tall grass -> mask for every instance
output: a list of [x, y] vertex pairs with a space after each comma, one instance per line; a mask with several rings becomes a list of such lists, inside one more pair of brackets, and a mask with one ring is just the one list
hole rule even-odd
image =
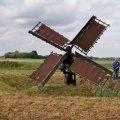
[[21, 67], [23, 65], [21, 63], [9, 61], [0, 61], [0, 66], [1, 68], [14, 67]]
[[114, 91], [110, 89], [108, 89], [103, 86], [101, 86], [97, 91], [96, 89], [95, 96], [96, 97], [117, 97], [117, 93]]
[[5, 61], [0, 61], [0, 69], [3, 69], [6, 70], [4, 69], [9, 70], [36, 70], [34, 69], [39, 68], [37, 67], [41, 65], [40, 64], [44, 61], [42, 60], [37, 61], [39, 60], [35, 61], [37, 60], [32, 61], [34, 60], [27, 60], [26, 58], [26, 61], [24, 60], [25, 61], [21, 60], [23, 61], [18, 60], [14, 61], [16, 60], [5, 60], [7, 61], [3, 60]]
[[[21, 93], [19, 92], [30, 94], [44, 94], [53, 95], [72, 96], [92, 96], [103, 97], [107, 97], [120, 96], [120, 80], [111, 82], [110, 81], [109, 79], [105, 86], [101, 87], [100, 87], [96, 90], [96, 88], [96, 86], [88, 81], [77, 76], [77, 86], [69, 85], [69, 86], [64, 84], [64, 76], [60, 70], [57, 70], [53, 75], [48, 82], [44, 87], [42, 90], [39, 90], [37, 85], [35, 81], [32, 81], [29, 77], [29, 75], [44, 61], [42, 60], [30, 60], [32, 59], [20, 60], [15, 59], [11, 60], [1, 60], [0, 63], [0, 85], [3, 86], [8, 86], [8, 88], [13, 89], [9, 91], [12, 92], [16, 92]], [[0, 91], [5, 91], [6, 87], [3, 89], [4, 88], [0, 88]], [[106, 64], [108, 63], [103, 62]], [[12, 90], [14, 89], [15, 91]]]

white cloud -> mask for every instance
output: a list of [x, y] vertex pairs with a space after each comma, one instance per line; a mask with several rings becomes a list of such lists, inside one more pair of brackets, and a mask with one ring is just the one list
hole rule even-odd
[[18, 18], [14, 20], [16, 21], [15, 22], [18, 24], [25, 24], [35, 22], [38, 20], [36, 19], [32, 18], [34, 19], [30, 18]]
[[[114, 56], [119, 57], [119, 53], [118, 53], [120, 46], [119, 42], [120, 24], [120, 1], [118, 0], [112, 1], [114, 0], [87, 0], [83, 1], [77, 0], [59, 0], [61, 1], [55, 0], [4, 0], [0, 1], [0, 13], [1, 17], [0, 26], [0, 55], [3, 55], [5, 52], [10, 51], [18, 50], [19, 51], [31, 51], [35, 48], [39, 54], [49, 54], [50, 51], [55, 51], [53, 50], [60, 52], [57, 48], [55, 48], [41, 40], [27, 33], [31, 29], [40, 21], [44, 23], [55, 30], [69, 39], [72, 40], [80, 30], [86, 23], [91, 17], [93, 15], [97, 16], [97, 18], [102, 20], [110, 25], [104, 33], [105, 34], [101, 36], [101, 38], [95, 46], [91, 50], [88, 54], [89, 55], [100, 56]], [[46, 49], [44, 51], [44, 48], [48, 48]], [[5, 50], [5, 46], [7, 47]]]

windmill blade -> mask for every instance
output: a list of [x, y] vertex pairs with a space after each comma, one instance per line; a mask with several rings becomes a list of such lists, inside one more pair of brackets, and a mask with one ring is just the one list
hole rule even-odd
[[112, 76], [113, 72], [110, 70], [95, 62], [91, 60], [86, 57], [85, 57], [82, 55], [76, 52], [75, 51], [76, 57], [77, 57], [84, 60], [85, 61], [91, 64], [92, 64], [97, 67], [101, 69], [107, 73], [108, 74]]
[[53, 74], [57, 69], [61, 62], [62, 64], [63, 61], [66, 57], [66, 55], [60, 55], [52, 53], [47, 57], [49, 58], [45, 59], [44, 63], [39, 66], [41, 67], [38, 67], [38, 69], [30, 75], [30, 78], [40, 83], [41, 83], [40, 87], [43, 87], [47, 82]]
[[76, 57], [71, 65], [68, 69], [69, 70], [72, 72], [77, 74], [83, 77], [84, 78], [85, 78], [93, 82], [93, 83], [98, 85], [102, 83], [104, 79], [107, 74], [106, 72], [95, 66], [93, 64], [89, 63], [86, 61], [82, 59]]
[[70, 41], [69, 40], [55, 31], [49, 27], [44, 24], [43, 24], [39, 22], [33, 29], [29, 31], [29, 33], [39, 38], [52, 45], [61, 50], [65, 50], [64, 51], [66, 50], [63, 48], [65, 44], [66, 44]]
[[90, 50], [100, 37], [109, 25], [104, 22], [103, 23], [100, 19], [99, 21], [95, 16], [92, 16], [91, 18], [81, 30], [69, 44], [72, 44], [73, 47], [74, 45], [81, 51], [85, 54], [87, 54]]

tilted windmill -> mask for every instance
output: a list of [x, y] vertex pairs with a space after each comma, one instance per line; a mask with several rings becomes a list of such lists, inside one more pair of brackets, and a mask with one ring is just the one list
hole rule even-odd
[[96, 16], [92, 16], [88, 22], [86, 24], [74, 38], [72, 41], [71, 41], [58, 33], [49, 27], [44, 24], [43, 25], [40, 21], [32, 30], [29, 30], [29, 33], [46, 42], [63, 51], [66, 52], [64, 55], [53, 53], [50, 54], [47, 59], [45, 59], [44, 63], [40, 65], [37, 70], [30, 75], [30, 78], [40, 83], [40, 87], [43, 87], [47, 82], [60, 65], [62, 62], [62, 66], [61, 70], [65, 76], [65, 82], [68, 84], [72, 84], [76, 85], [76, 74], [81, 76], [82, 77], [87, 79], [98, 85], [102, 83], [106, 75], [108, 74], [112, 75], [112, 71], [111, 71], [100, 65], [91, 60], [84, 56], [79, 53], [75, 52], [75, 54], [72, 53], [72, 48], [75, 47], [86, 55], [97, 41], [109, 25], [102, 21], [98, 19], [97, 18]]

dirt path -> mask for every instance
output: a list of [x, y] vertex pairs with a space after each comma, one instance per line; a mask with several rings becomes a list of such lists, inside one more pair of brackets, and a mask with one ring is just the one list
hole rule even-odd
[[43, 95], [45, 96], [31, 95], [21, 95], [10, 94], [6, 95], [0, 96], [0, 120], [120, 120], [120, 98], [99, 98], [81, 97], [62, 97]]

